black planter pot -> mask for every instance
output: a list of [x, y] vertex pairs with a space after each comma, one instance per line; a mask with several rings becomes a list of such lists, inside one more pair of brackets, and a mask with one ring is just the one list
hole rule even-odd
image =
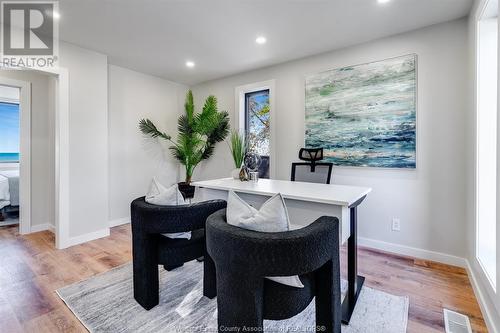
[[194, 197], [195, 189], [195, 187], [186, 183], [187, 182], [179, 182], [178, 185], [179, 190], [183, 195], [184, 199], [190, 199]]

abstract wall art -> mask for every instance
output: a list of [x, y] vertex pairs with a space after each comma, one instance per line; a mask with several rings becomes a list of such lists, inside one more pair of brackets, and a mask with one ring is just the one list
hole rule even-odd
[[412, 54], [380, 61], [331, 70], [307, 76], [305, 84], [305, 142], [307, 147], [323, 147], [325, 159], [339, 166], [380, 167], [391, 168], [416, 168], [416, 117], [417, 83], [417, 56]]

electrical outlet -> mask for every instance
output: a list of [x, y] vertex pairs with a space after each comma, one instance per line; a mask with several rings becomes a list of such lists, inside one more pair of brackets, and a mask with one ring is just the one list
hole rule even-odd
[[401, 229], [401, 223], [399, 218], [393, 218], [392, 221], [392, 231], [400, 231]]

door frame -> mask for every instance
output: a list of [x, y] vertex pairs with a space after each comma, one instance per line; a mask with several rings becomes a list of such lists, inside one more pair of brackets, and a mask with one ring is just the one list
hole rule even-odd
[[[69, 74], [67, 69], [62, 67], [52, 68], [16, 68], [4, 66], [0, 62], [0, 69], [11, 70], [30, 70], [56, 78], [55, 93], [55, 173], [55, 227], [54, 231], [55, 235], [55, 246], [59, 249], [65, 248], [70, 246], [69, 224]], [[20, 186], [20, 204], [30, 209], [20, 209], [20, 224], [22, 219], [23, 223], [20, 227], [20, 233], [31, 233], [31, 227], [31, 116], [31, 84], [23, 81], [11, 80], [14, 86], [21, 85], [24, 87], [21, 94], [25, 104], [29, 106], [29, 112], [23, 112], [21, 121], [20, 164]], [[29, 138], [21, 133], [30, 133]]]
[[61, 67], [51, 69], [39, 69], [38, 71], [56, 77], [55, 94], [55, 189], [55, 245], [57, 249], [62, 249], [71, 246], [69, 231], [69, 78], [68, 69]]

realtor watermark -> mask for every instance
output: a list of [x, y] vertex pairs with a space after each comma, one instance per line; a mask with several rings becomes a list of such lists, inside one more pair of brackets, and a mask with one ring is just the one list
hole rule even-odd
[[51, 68], [57, 67], [59, 47], [58, 1], [0, 1], [1, 5], [1, 35], [0, 66], [9, 68], [22, 69]]

